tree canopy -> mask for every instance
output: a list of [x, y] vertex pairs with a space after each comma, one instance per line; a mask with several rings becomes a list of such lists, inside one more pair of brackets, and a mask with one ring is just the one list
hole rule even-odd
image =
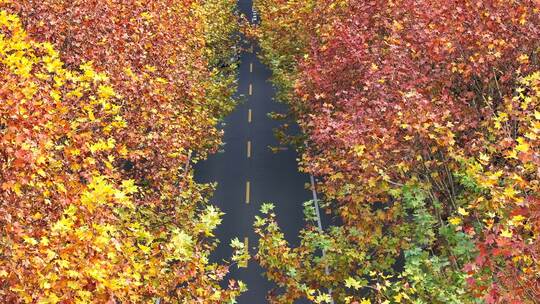
[[216, 245], [213, 232], [221, 220], [221, 211], [208, 203], [211, 187], [193, 182], [190, 160], [204, 157], [218, 148], [221, 133], [216, 127], [217, 121], [234, 107], [235, 74], [236, 63], [229, 60], [233, 54], [237, 27], [236, 2], [231, 0], [141, 1], [0, 1], [0, 97], [0, 187], [0, 299], [9, 303], [153, 303], [159, 299], [164, 303], [218, 303], [231, 301], [245, 289], [243, 282], [222, 282], [230, 263], [220, 265], [209, 262], [209, 255]]
[[262, 237], [258, 258], [272, 280], [286, 291], [273, 299], [277, 303], [286, 303], [303, 296], [318, 302], [330, 302], [330, 293], [337, 303], [534, 303], [540, 294], [538, 277], [538, 150], [538, 69], [539, 7], [535, 1], [308, 1], [258, 0], [255, 5], [261, 14], [261, 24], [250, 31], [261, 43], [263, 60], [272, 67], [281, 99], [290, 104], [305, 136], [302, 158], [302, 169], [319, 177], [327, 212], [337, 218], [336, 223], [321, 234], [312, 222], [302, 233], [303, 244], [293, 249], [283, 239], [273, 213], [257, 220], [256, 229]]

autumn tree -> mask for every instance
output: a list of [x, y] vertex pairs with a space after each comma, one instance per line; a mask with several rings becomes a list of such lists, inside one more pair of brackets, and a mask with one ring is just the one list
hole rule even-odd
[[211, 188], [193, 182], [189, 162], [215, 150], [219, 143], [220, 132], [216, 128], [217, 120], [232, 108], [233, 102], [235, 62], [228, 60], [232, 53], [223, 49], [234, 43], [236, 19], [233, 0], [209, 0], [205, 1], [132, 1], [117, 3], [102, 1], [1, 1], [0, 26], [0, 67], [2, 74], [0, 117], [1, 192], [0, 215], [0, 298], [10, 303], [89, 303], [122, 302], [149, 303], [159, 299], [164, 303], [194, 302], [215, 303], [232, 301], [244, 288], [242, 283], [230, 281], [227, 288], [219, 287], [229, 265], [210, 264], [208, 257], [215, 245], [212, 232], [220, 222], [221, 212], [207, 203]]
[[[538, 9], [535, 1], [318, 1], [301, 10], [295, 1], [260, 0], [257, 4], [263, 23], [255, 30], [263, 49], [262, 56], [273, 68], [284, 99], [290, 103], [309, 144], [303, 148], [302, 168], [322, 178], [319, 188], [324, 194], [328, 210], [342, 222], [322, 234], [311, 224], [301, 233], [303, 244], [291, 249], [284, 241], [272, 213], [256, 221], [256, 229], [262, 237], [259, 258], [270, 278], [288, 290], [275, 301], [284, 304], [303, 295], [321, 303], [329, 300], [327, 289], [338, 302], [418, 302], [422, 303], [531, 302], [538, 297], [537, 281], [528, 274], [535, 267], [535, 210], [537, 192], [536, 155], [533, 148], [536, 138], [534, 119], [538, 62]], [[288, 258], [278, 261], [280, 254]]]

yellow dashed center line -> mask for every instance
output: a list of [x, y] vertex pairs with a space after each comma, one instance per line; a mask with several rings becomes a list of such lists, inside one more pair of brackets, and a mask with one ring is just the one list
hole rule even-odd
[[247, 144], [247, 158], [251, 158], [251, 141], [248, 141]]
[[[245, 237], [244, 242], [244, 246], [247, 253], [249, 254], [249, 242], [248, 237]], [[249, 261], [246, 261], [246, 268], [247, 266], [247, 265]]]
[[245, 200], [246, 204], [249, 204], [250, 202], [250, 183], [248, 180], [246, 183], [246, 193]]
[[250, 63], [250, 73], [253, 73], [253, 63]]
[[251, 83], [249, 86], [249, 95], [251, 96], [253, 93], [253, 87]]
[[252, 121], [252, 111], [250, 108], [248, 111], [248, 123], [251, 123]]

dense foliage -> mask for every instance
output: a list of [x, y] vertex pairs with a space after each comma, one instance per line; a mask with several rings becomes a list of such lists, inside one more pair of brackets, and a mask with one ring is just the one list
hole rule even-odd
[[269, 205], [264, 208], [265, 217], [256, 219], [255, 227], [261, 238], [258, 258], [270, 278], [286, 290], [272, 299], [277, 303], [291, 303], [295, 298], [306, 297], [316, 302], [329, 302], [331, 297], [338, 303], [536, 303], [540, 297], [539, 241], [540, 123], [540, 64], [538, 54], [540, 31], [539, 7], [536, 1], [485, 0], [481, 1], [416, 0], [332, 1], [256, 0], [263, 22], [252, 31], [262, 46], [262, 59], [273, 68], [275, 85], [280, 89], [280, 98], [290, 104], [306, 138], [302, 158], [302, 169], [319, 177], [326, 210], [339, 220], [322, 233], [311, 223], [301, 233], [302, 245], [292, 249], [285, 241]]
[[235, 73], [234, 48], [237, 25], [234, 0], [62, 1], [4, 1], [0, 2], [0, 229], [0, 301], [6, 303], [152, 303], [159, 299], [162, 303], [218, 303], [231, 301], [245, 288], [241, 282], [222, 282], [229, 266], [210, 263], [208, 258], [216, 243], [212, 233], [220, 221], [221, 213], [206, 200], [212, 188], [194, 183], [189, 165], [191, 159], [204, 157], [219, 146], [220, 134], [216, 127], [217, 121], [234, 106]]

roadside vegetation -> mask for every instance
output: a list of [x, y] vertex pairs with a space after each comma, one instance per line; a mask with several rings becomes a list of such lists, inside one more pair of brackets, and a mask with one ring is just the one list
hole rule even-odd
[[254, 227], [261, 237], [257, 259], [280, 289], [273, 297], [274, 303], [292, 303], [294, 299], [305, 297], [317, 303], [459, 303], [537, 303], [539, 298], [539, 201], [540, 64], [538, 56], [539, 10], [537, 1], [379, 1], [331, 0], [304, 1], [256, 0], [255, 5], [261, 16], [260, 25], [249, 30], [262, 47], [261, 59], [272, 68], [280, 100], [289, 104], [303, 132], [301, 165], [303, 170], [319, 177], [324, 209], [336, 222], [321, 233], [312, 219], [301, 233], [302, 245], [293, 248], [287, 244], [275, 220], [280, 218], [267, 205]]
[[242, 282], [222, 282], [230, 263], [216, 264], [208, 260], [217, 243], [212, 233], [221, 220], [221, 211], [208, 203], [212, 188], [194, 183], [190, 162], [218, 149], [221, 134], [216, 127], [218, 120], [231, 111], [235, 103], [232, 96], [236, 89], [235, 45], [238, 26], [235, 0], [134, 1], [0, 1], [0, 299], [2, 303], [221, 303], [233, 301], [245, 288]]

